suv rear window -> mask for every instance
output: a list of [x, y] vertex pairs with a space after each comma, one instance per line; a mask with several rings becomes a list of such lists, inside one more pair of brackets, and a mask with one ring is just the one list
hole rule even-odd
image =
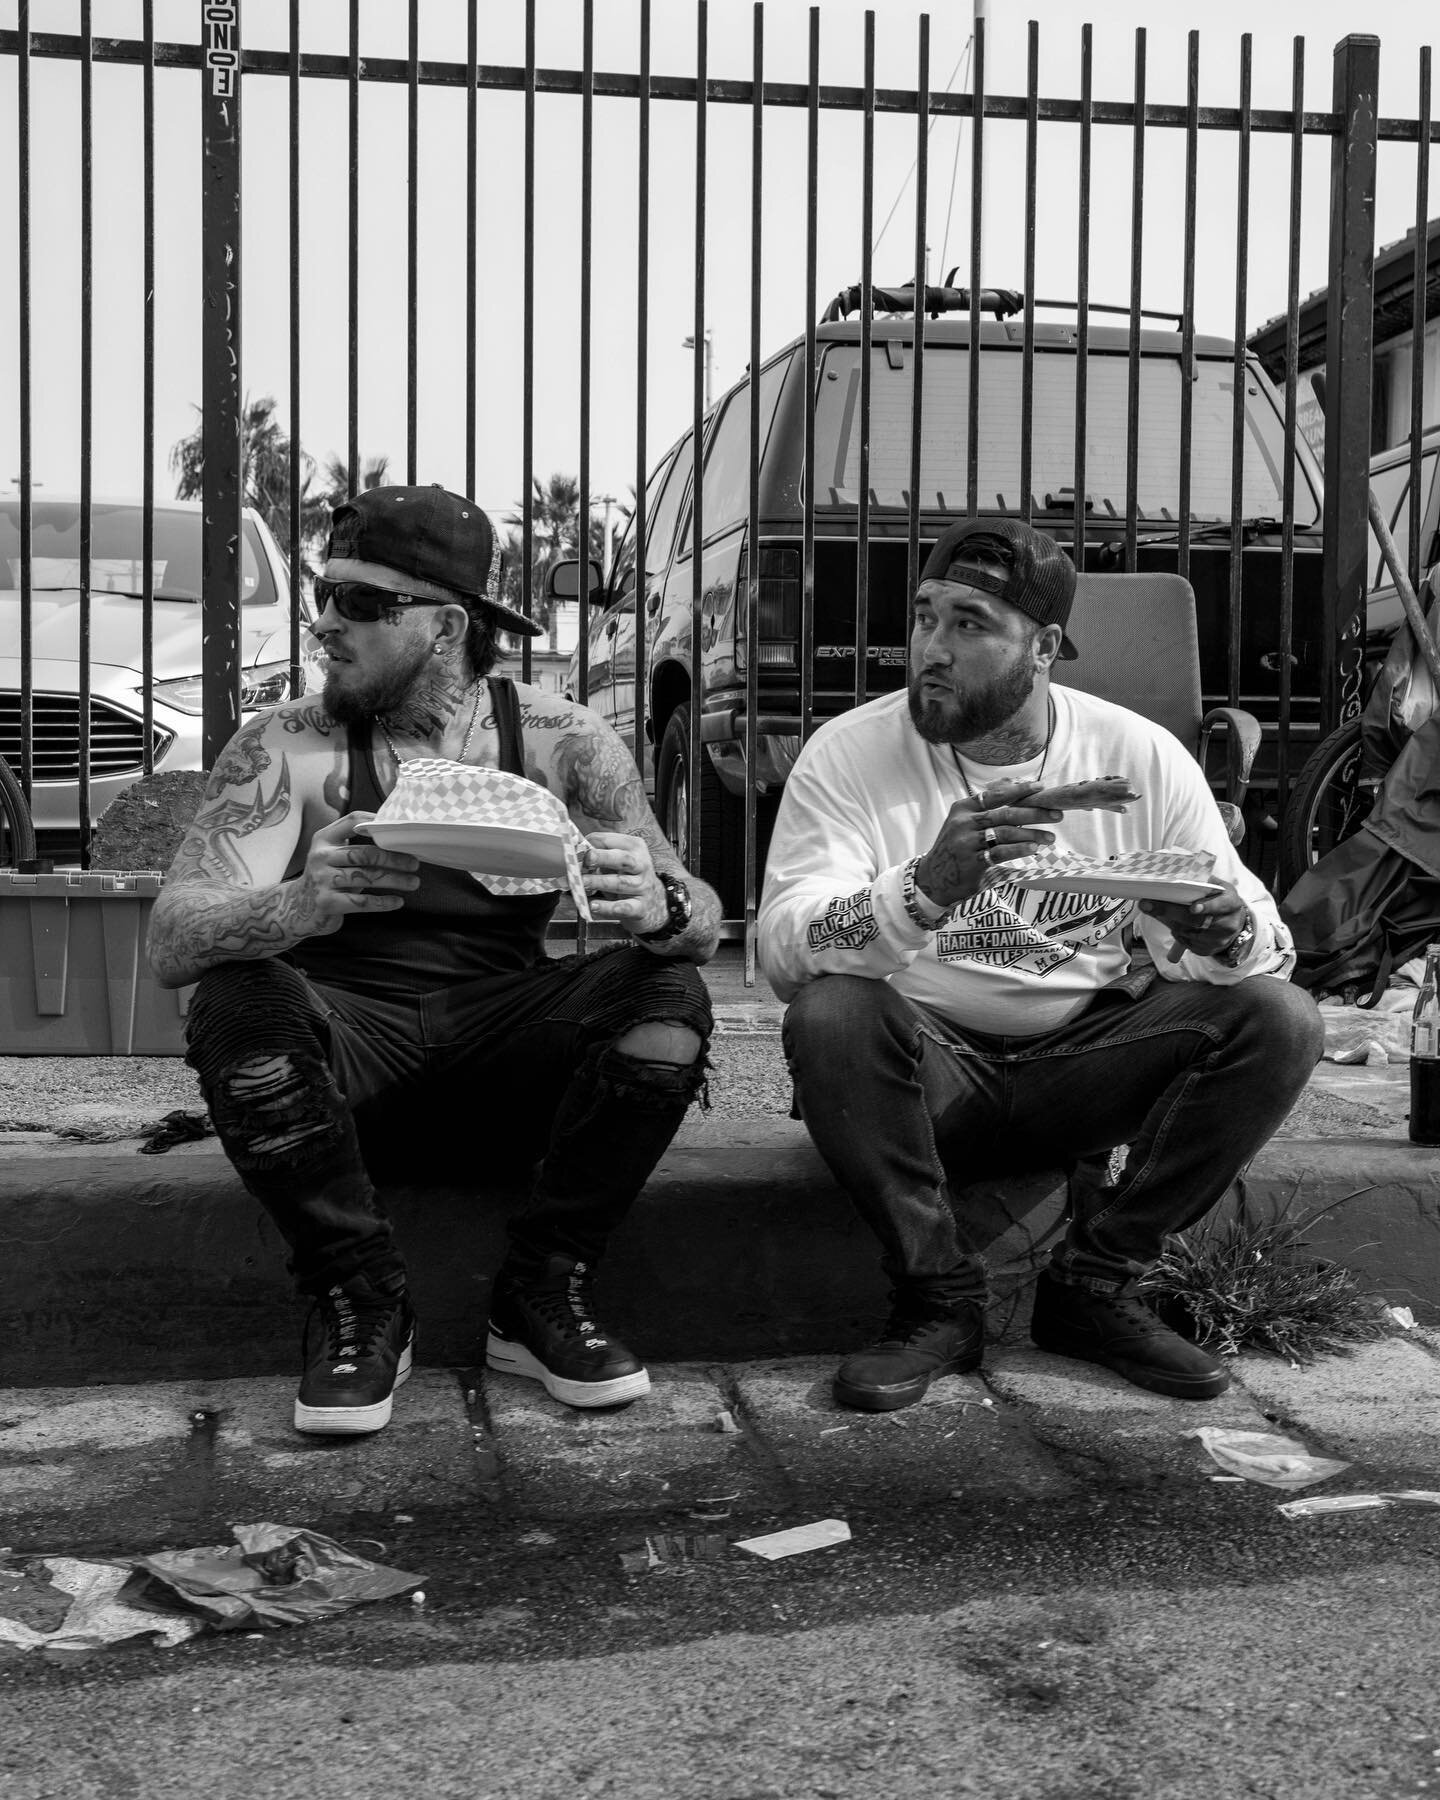
[[[922, 507], [962, 511], [967, 497], [969, 348], [926, 342], [920, 483]], [[1149, 355], [1140, 364], [1137, 506], [1142, 521], [1179, 522], [1181, 365], [1177, 356]], [[1019, 513], [1023, 357], [1000, 346], [986, 351], [980, 388], [978, 493], [980, 509]], [[1093, 520], [1125, 517], [1128, 355], [1092, 351], [1088, 359], [1086, 481]], [[817, 496], [833, 505], [858, 505], [860, 347], [835, 344], [826, 355], [816, 403]], [[1197, 359], [1191, 449], [1191, 516], [1198, 521], [1230, 519], [1233, 364], [1215, 359]], [[893, 368], [884, 343], [872, 345], [870, 481], [875, 503], [897, 507], [909, 504], [913, 354], [907, 344], [902, 367]], [[1047, 511], [1046, 496], [1074, 485], [1075, 355], [1037, 349], [1034, 361], [1032, 508]], [[1282, 516], [1283, 424], [1266, 397], [1258, 394], [1247, 410], [1240, 511], [1245, 518]], [[1297, 467], [1296, 525], [1318, 523], [1318, 500]]]
[[[143, 515], [140, 506], [94, 503], [91, 509], [91, 592], [142, 596]], [[202, 575], [201, 512], [155, 508], [151, 564], [153, 591], [156, 599], [200, 602]], [[78, 591], [81, 576], [80, 507], [74, 502], [32, 502], [31, 578], [34, 592]], [[260, 552], [249, 519], [242, 523], [241, 576], [242, 604], [274, 604], [277, 598], [268, 562]], [[0, 503], [0, 589], [18, 590], [20, 583], [20, 499], [11, 497]]]

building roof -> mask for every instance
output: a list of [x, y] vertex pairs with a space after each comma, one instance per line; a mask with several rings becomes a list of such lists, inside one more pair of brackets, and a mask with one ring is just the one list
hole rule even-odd
[[[1373, 322], [1375, 347], [1414, 329], [1414, 230], [1378, 251], [1374, 263], [1375, 294]], [[1298, 365], [1301, 371], [1323, 364], [1325, 359], [1328, 287], [1321, 287], [1305, 298], [1299, 308]], [[1284, 379], [1287, 320], [1283, 313], [1257, 329], [1246, 341], [1272, 379], [1279, 381]], [[1440, 219], [1430, 220], [1426, 227], [1426, 271], [1425, 318], [1430, 321], [1440, 316]]]

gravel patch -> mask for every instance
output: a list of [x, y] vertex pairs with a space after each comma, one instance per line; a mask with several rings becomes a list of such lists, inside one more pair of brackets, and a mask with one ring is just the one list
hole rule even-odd
[[[180, 1057], [9, 1057], [0, 1059], [0, 1131], [47, 1131], [98, 1142], [137, 1136], [152, 1128], [171, 1110], [203, 1111], [197, 1078]], [[712, 1040], [710, 1090], [712, 1117], [750, 1119], [791, 1114], [791, 1087], [776, 1029], [719, 1029]], [[1388, 1107], [1314, 1085], [1307, 1089], [1281, 1128], [1281, 1135], [1303, 1137], [1403, 1136], [1403, 1123], [1397, 1126], [1395, 1100]]]

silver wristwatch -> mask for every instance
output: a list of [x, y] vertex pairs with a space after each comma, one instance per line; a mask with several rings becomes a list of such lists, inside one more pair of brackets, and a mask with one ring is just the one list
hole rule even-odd
[[1236, 968], [1243, 962], [1250, 951], [1256, 936], [1253, 917], [1247, 908], [1244, 924], [1231, 942], [1221, 950], [1212, 953], [1213, 959], [1228, 968]]

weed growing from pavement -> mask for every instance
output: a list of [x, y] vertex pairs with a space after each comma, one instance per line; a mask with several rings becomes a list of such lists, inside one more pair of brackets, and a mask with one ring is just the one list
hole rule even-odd
[[1306, 1234], [1322, 1216], [1358, 1195], [1348, 1194], [1323, 1209], [1292, 1219], [1293, 1194], [1274, 1216], [1255, 1216], [1242, 1181], [1238, 1183], [1239, 1201], [1233, 1218], [1211, 1218], [1172, 1239], [1144, 1281], [1144, 1294], [1166, 1323], [1215, 1353], [1233, 1355], [1244, 1349], [1266, 1350], [1296, 1362], [1386, 1336], [1388, 1328], [1375, 1298], [1362, 1294], [1350, 1269], [1318, 1255]]

